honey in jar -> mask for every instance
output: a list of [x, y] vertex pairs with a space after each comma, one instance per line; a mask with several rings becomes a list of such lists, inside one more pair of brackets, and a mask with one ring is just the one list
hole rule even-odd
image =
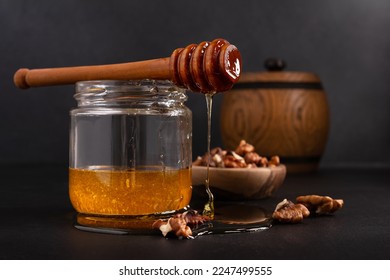
[[73, 205], [76, 210], [81, 213], [89, 213], [105, 215], [143, 215], [153, 213], [162, 213], [168, 210], [177, 210], [185, 208], [190, 203], [191, 193], [191, 172], [189, 168], [177, 170], [118, 170], [80, 169], [70, 168], [69, 172], [70, 188], [70, 197]]

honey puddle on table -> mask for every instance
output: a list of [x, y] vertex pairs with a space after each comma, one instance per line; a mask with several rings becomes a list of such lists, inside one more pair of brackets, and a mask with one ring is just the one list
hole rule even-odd
[[[214, 210], [214, 219], [206, 222], [197, 226], [192, 227], [192, 237], [195, 238], [203, 235], [216, 234], [223, 234], [247, 232], [259, 231], [267, 229], [272, 226], [272, 218], [266, 210], [258, 206], [238, 203], [225, 203], [218, 205]], [[101, 233], [127, 235], [149, 235], [162, 234], [158, 229], [152, 229], [153, 222], [158, 219], [167, 219], [173, 215], [159, 216], [137, 216], [133, 217], [125, 216], [115, 216], [115, 217], [96, 215], [97, 216], [81, 214], [76, 215], [75, 228], [85, 231]]]
[[237, 204], [227, 204], [215, 208], [214, 216], [214, 220], [198, 226], [192, 229], [193, 237], [196, 237], [209, 234], [220, 234], [237, 233], [259, 231], [269, 229], [272, 225], [272, 219], [265, 209], [253, 205]]

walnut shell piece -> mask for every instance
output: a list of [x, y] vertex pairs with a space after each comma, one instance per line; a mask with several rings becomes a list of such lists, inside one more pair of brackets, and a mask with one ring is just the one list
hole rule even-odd
[[279, 222], [286, 223], [298, 223], [302, 221], [302, 220], [310, 215], [310, 211], [302, 204], [298, 203], [299, 204], [294, 204], [293, 202], [286, 199], [285, 198], [282, 202], [278, 203], [273, 213], [272, 218], [279, 221]]
[[312, 195], [307, 195], [303, 196], [298, 196], [296, 199], [297, 202], [302, 204], [306, 206], [312, 213], [315, 213], [319, 215], [324, 214], [331, 214], [343, 207], [344, 203], [345, 202], [341, 199], [334, 199], [328, 196]]

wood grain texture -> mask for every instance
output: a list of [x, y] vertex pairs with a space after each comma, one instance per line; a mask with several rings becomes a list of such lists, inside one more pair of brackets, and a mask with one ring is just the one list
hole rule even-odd
[[177, 86], [189, 89], [195, 92], [210, 93], [220, 92], [229, 90], [238, 80], [241, 74], [241, 55], [238, 49], [227, 41], [223, 39], [216, 39], [210, 42], [201, 42], [199, 49], [196, 44], [189, 45], [185, 48], [179, 48], [174, 50], [170, 57], [139, 61], [114, 64], [36, 69], [20, 68], [14, 75], [14, 84], [21, 89], [26, 89], [30, 87], [71, 84], [81, 81], [94, 80], [140, 80], [145, 79], [166, 80], [170, 80]]
[[[245, 168], [230, 168], [210, 167], [209, 173], [210, 187], [221, 197], [232, 199], [259, 199], [269, 197], [282, 186], [286, 175], [286, 169], [285, 164], [273, 167]], [[201, 166], [192, 166], [192, 182], [194, 187], [204, 185], [205, 179], [207, 176], [207, 167]]]
[[305, 83], [319, 83], [321, 82], [319, 78], [316, 74], [308, 72], [276, 71], [270, 72], [250, 72], [242, 73], [239, 83], [262, 82], [284, 82]]
[[[255, 146], [256, 151], [261, 155], [266, 156], [279, 155], [287, 166], [287, 170], [292, 173], [294, 169], [304, 171], [315, 170], [326, 145], [329, 126], [329, 111], [325, 91], [313, 89], [254, 89], [252, 90], [232, 90], [223, 96], [221, 112], [221, 130], [223, 142], [226, 149], [234, 149], [242, 138]], [[289, 159], [296, 162], [289, 164]]]
[[14, 76], [14, 82], [17, 87], [25, 89], [29, 87], [50, 86], [54, 85], [73, 84], [79, 81], [96, 80], [119, 80], [134, 79], [134, 80], [147, 78], [152, 79], [170, 79], [169, 64], [170, 58], [159, 58], [150, 60], [124, 63], [101, 65], [67, 67], [35, 69], [29, 69], [23, 68], [18, 70]]

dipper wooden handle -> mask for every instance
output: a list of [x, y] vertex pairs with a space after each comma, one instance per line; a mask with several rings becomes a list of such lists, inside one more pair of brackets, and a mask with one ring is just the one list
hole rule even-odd
[[241, 56], [239, 50], [224, 39], [217, 39], [210, 42], [203, 42], [197, 45], [193, 44], [186, 47], [174, 50], [170, 57], [143, 61], [103, 65], [37, 69], [30, 70], [26, 68], [19, 69], [14, 76], [14, 82], [17, 87], [24, 89], [31, 87], [55, 85], [70, 84], [80, 81], [89, 80], [129, 80], [152, 79], [168, 79], [178, 86], [187, 88], [193, 91], [205, 93], [227, 91], [238, 81], [241, 71]]

